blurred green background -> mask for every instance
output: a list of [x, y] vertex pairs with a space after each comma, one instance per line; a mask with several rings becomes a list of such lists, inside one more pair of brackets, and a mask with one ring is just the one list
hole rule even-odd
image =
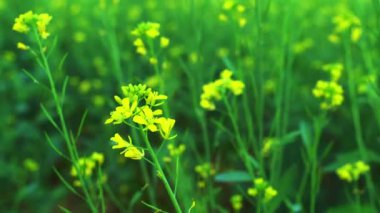
[[[236, 78], [246, 82], [245, 98], [233, 98], [234, 103], [240, 106], [244, 99], [250, 107], [252, 117], [247, 117], [241, 107], [238, 116], [241, 132], [247, 132], [246, 119], [252, 119], [255, 134], [260, 139], [267, 137], [280, 138], [292, 133], [299, 134], [300, 124], [312, 127], [313, 116], [320, 111], [318, 102], [311, 93], [316, 81], [328, 78], [321, 68], [326, 63], [344, 63], [345, 55], [342, 44], [329, 41], [329, 36], [334, 30], [333, 18], [348, 11], [360, 19], [362, 32], [360, 40], [352, 44], [352, 66], [356, 97], [358, 102], [362, 135], [370, 156], [366, 161], [370, 164], [376, 192], [379, 188], [379, 135], [380, 119], [378, 86], [380, 9], [378, 0], [349, 1], [303, 0], [246, 0], [236, 1], [246, 7], [243, 14], [226, 13], [223, 8], [224, 1], [210, 0], [169, 0], [165, 1], [149, 0], [142, 1], [132, 0], [77, 0], [34, 0], [26, 1], [0, 0], [0, 118], [1, 141], [0, 146], [0, 212], [59, 212], [59, 205], [76, 212], [88, 212], [85, 202], [70, 192], [53, 171], [54, 166], [71, 183], [70, 163], [61, 158], [47, 143], [45, 133], [49, 135], [59, 149], [66, 150], [61, 137], [50, 124], [40, 107], [41, 102], [50, 110], [54, 110], [53, 101], [49, 92], [43, 85], [47, 85], [47, 78], [30, 53], [16, 48], [17, 41], [25, 41], [25, 36], [12, 31], [13, 20], [20, 14], [31, 10], [37, 13], [48, 13], [54, 17], [48, 27], [50, 33], [49, 42], [58, 41], [49, 61], [57, 67], [62, 57], [67, 57], [61, 70], [53, 69], [54, 78], [59, 88], [63, 85], [65, 77], [70, 76], [65, 99], [64, 112], [68, 124], [74, 132], [78, 129], [83, 113], [88, 112], [77, 146], [80, 154], [85, 156], [95, 151], [105, 153], [104, 171], [110, 189], [119, 202], [114, 201], [111, 195], [106, 193], [107, 212], [120, 212], [119, 203], [132, 212], [151, 212], [138, 201], [147, 199], [140, 163], [124, 159], [110, 147], [109, 138], [115, 133], [115, 127], [104, 126], [104, 122], [114, 106], [113, 96], [120, 93], [120, 86], [130, 83], [145, 83], [149, 86], [158, 89], [158, 81], [164, 81], [168, 104], [171, 116], [176, 119], [175, 131], [178, 135], [177, 140], [188, 148], [181, 159], [182, 189], [180, 197], [188, 208], [194, 199], [198, 205], [193, 212], [206, 212], [208, 202], [206, 194], [196, 186], [198, 178], [193, 167], [206, 161], [204, 143], [206, 131], [213, 150], [210, 158], [218, 174], [230, 170], [244, 170], [242, 163], [231, 147], [234, 140], [221, 126], [232, 128], [224, 111], [206, 112], [199, 105], [203, 85], [217, 78], [220, 71], [226, 68], [240, 71]], [[334, 170], [344, 163], [360, 159], [356, 142], [352, 113], [352, 103], [348, 95], [347, 73], [343, 72], [342, 85], [345, 91], [345, 99], [343, 105], [328, 114], [328, 124], [323, 130], [320, 141], [319, 164], [321, 183], [317, 204], [317, 212], [331, 212], [350, 211], [351, 205], [346, 196], [352, 190], [335, 175]], [[288, 143], [281, 146], [284, 153], [280, 161], [282, 178], [272, 183], [281, 193], [272, 210], [279, 212], [296, 212], [299, 206], [305, 207], [299, 212], [308, 212], [308, 193], [297, 202], [298, 188], [305, 166], [304, 149], [301, 136], [297, 135]], [[161, 77], [157, 76], [148, 61], [136, 53], [131, 32], [143, 20], [161, 23], [161, 33], [170, 39], [170, 46], [162, 53], [165, 63]], [[214, 198], [218, 207], [211, 212], [233, 212], [229, 200], [231, 195], [246, 188], [247, 183], [237, 187], [233, 184], [216, 182]], [[156, 186], [160, 206], [171, 212], [171, 205], [162, 187]], [[252, 212], [254, 208], [245, 200], [242, 212]], [[23, 70], [31, 72], [38, 82], [32, 80]], [[363, 192], [363, 207], [367, 204], [367, 194]], [[221, 13], [228, 16], [228, 21], [222, 21]], [[260, 15], [257, 11], [258, 1], [261, 6]], [[207, 126], [200, 125], [200, 121], [207, 121]], [[364, 207], [363, 212], [376, 210]], [[137, 202], [131, 203], [131, 197], [136, 197]], [[259, 91], [262, 96], [257, 96], [255, 91]], [[294, 202], [294, 209], [288, 206]]]

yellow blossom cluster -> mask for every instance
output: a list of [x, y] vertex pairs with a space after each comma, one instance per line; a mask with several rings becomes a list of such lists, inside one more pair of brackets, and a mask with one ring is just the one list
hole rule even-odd
[[[159, 132], [164, 139], [169, 140], [173, 139], [176, 136], [171, 134], [172, 129], [175, 123], [175, 119], [163, 117], [163, 110], [159, 108], [164, 103], [168, 96], [160, 94], [143, 84], [135, 85], [130, 84], [127, 86], [123, 86], [122, 89], [123, 97], [115, 96], [115, 100], [119, 105], [110, 113], [110, 117], [105, 122], [105, 124], [119, 124], [124, 123], [128, 125], [136, 127], [139, 126], [145, 131], [155, 132]], [[128, 143], [117, 134], [111, 139], [117, 144], [112, 148], [126, 148], [123, 152], [125, 157], [137, 160], [142, 158], [144, 156], [144, 152], [132, 145], [131, 138]]]
[[195, 172], [199, 175], [201, 180], [199, 181], [198, 182], [198, 187], [200, 188], [204, 188], [206, 184], [206, 180], [211, 176], [215, 175], [216, 171], [215, 170], [211, 165], [210, 163], [202, 163], [204, 164], [200, 164], [195, 167]]
[[242, 81], [236, 80], [231, 79], [232, 75], [233, 75], [232, 71], [226, 69], [221, 72], [220, 77], [220, 78], [203, 86], [203, 92], [201, 95], [201, 99], [200, 104], [202, 108], [209, 110], [215, 110], [215, 101], [218, 101], [222, 99], [228, 89], [230, 91], [237, 96], [242, 94], [245, 87], [245, 85]]
[[[104, 156], [102, 153], [94, 152], [90, 155], [91, 156], [79, 158], [78, 162], [78, 166], [79, 168], [74, 167], [73, 165], [70, 172], [71, 176], [76, 177], [78, 176], [78, 173], [80, 173], [84, 176], [91, 177], [94, 172], [94, 171], [96, 168], [96, 166], [101, 166], [104, 162]], [[81, 182], [79, 180], [75, 180], [74, 183], [74, 185], [78, 187], [81, 186]], [[102, 177], [104, 180], [105, 182], [105, 177]], [[78, 169], [80, 170], [78, 171], [77, 169]]]
[[242, 28], [247, 25], [247, 19], [246, 19], [244, 14], [246, 10], [246, 7], [242, 4], [241, 4], [234, 0], [225, 0], [223, 3], [222, 7], [223, 11], [220, 13], [218, 17], [221, 22], [226, 22], [230, 20], [234, 21], [235, 22]]
[[133, 44], [136, 48], [136, 52], [141, 55], [148, 58], [149, 62], [152, 64], [156, 64], [158, 63], [157, 54], [154, 49], [156, 49], [155, 44], [158, 38], [159, 47], [162, 48], [166, 48], [169, 46], [170, 42], [169, 38], [162, 36], [160, 36], [160, 25], [159, 23], [149, 22], [142, 22], [133, 30], [132, 30], [131, 34], [136, 37], [133, 43]]
[[340, 63], [334, 63], [332, 64], [327, 64], [322, 66], [322, 70], [323, 70], [329, 73], [331, 78], [331, 80], [336, 82], [341, 78], [343, 70], [343, 65]]
[[248, 188], [248, 192], [247, 190], [248, 195], [255, 197], [259, 196], [264, 198], [264, 202], [268, 202], [274, 198], [278, 193], [269, 183], [262, 178], [257, 178], [253, 181], [254, 183], [254, 187]]
[[351, 13], [347, 12], [340, 14], [333, 17], [332, 22], [333, 23], [335, 27], [333, 33], [331, 33], [328, 37], [329, 41], [333, 43], [338, 43], [342, 40], [341, 39], [342, 34], [347, 33], [349, 34], [351, 41], [355, 43], [358, 42], [361, 37], [362, 33], [362, 31], [361, 22], [359, 18]]
[[324, 110], [328, 110], [333, 109], [343, 104], [344, 98], [343, 93], [344, 91], [342, 87], [338, 82], [338, 81], [342, 75], [343, 67], [343, 65], [339, 63], [334, 63], [336, 64], [327, 64], [322, 67], [322, 70], [329, 73], [330, 75], [330, 81], [326, 81], [322, 80], [317, 81], [316, 85], [312, 91], [313, 94], [316, 98], [321, 99], [320, 108]]
[[242, 209], [243, 205], [243, 199], [242, 195], [238, 194], [234, 194], [236, 195], [231, 196], [230, 201], [231, 204], [233, 209], [235, 212], [239, 212]]
[[369, 165], [362, 161], [358, 161], [354, 163], [348, 163], [344, 165], [336, 170], [336, 173], [340, 179], [349, 182], [356, 181], [359, 179], [360, 175], [364, 174], [370, 171], [370, 169]]
[[337, 83], [333, 81], [330, 82], [328, 81], [319, 80], [316, 85], [312, 92], [314, 96], [320, 99], [322, 99], [322, 101], [320, 104], [321, 109], [326, 110], [332, 109], [342, 104], [344, 99], [343, 94], [343, 88]]
[[[12, 28], [15, 31], [23, 34], [27, 34], [31, 31], [36, 31], [39, 36], [43, 39], [47, 39], [47, 38], [50, 34], [46, 29], [52, 18], [53, 17], [46, 13], [36, 14], [31, 11], [29, 11], [25, 13], [20, 15], [16, 18]], [[18, 49], [26, 50], [30, 49], [30, 47], [22, 42], [18, 42], [17, 45]]]
[[186, 146], [184, 144], [180, 144], [177, 146], [176, 147], [173, 143], [169, 143], [167, 146], [167, 149], [169, 153], [169, 156], [164, 157], [164, 161], [167, 162], [171, 162], [173, 157], [175, 158], [181, 156], [186, 149]]

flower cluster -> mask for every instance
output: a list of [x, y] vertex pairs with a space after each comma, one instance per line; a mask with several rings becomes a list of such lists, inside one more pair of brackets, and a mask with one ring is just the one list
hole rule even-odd
[[312, 91], [313, 94], [316, 98], [321, 99], [320, 108], [324, 110], [328, 110], [336, 108], [338, 106], [342, 105], [342, 104], [344, 100], [343, 92], [344, 92], [342, 87], [338, 82], [342, 74], [343, 69], [343, 65], [338, 63], [336, 64], [328, 64], [323, 66], [322, 69], [330, 74], [330, 81], [326, 81], [322, 80], [317, 81], [316, 85]]
[[263, 197], [264, 201], [264, 202], [268, 202], [274, 198], [277, 194], [278, 192], [266, 181], [262, 178], [257, 178], [253, 181], [254, 183], [254, 187], [248, 188], [248, 192], [247, 190], [248, 195], [255, 197], [260, 196], [258, 197]]
[[336, 16], [332, 19], [332, 23], [333, 23], [335, 27], [333, 33], [329, 35], [328, 39], [329, 39], [330, 42], [335, 43], [339, 43], [341, 40], [341, 35], [344, 33], [349, 33], [350, 38], [352, 42], [358, 42], [361, 37], [362, 32], [361, 23], [360, 19], [351, 13], [346, 12], [346, 13], [341, 14]]
[[169, 46], [170, 41], [167, 37], [161, 36], [160, 35], [160, 25], [159, 23], [147, 22], [142, 22], [133, 30], [132, 30], [131, 34], [136, 37], [133, 43], [133, 44], [136, 48], [136, 52], [141, 55], [148, 58], [150, 63], [152, 64], [156, 64], [158, 63], [157, 54], [155, 51], [157, 45], [155, 44], [157, 40], [158, 37], [159, 39], [159, 47], [161, 48], [165, 48]]
[[195, 172], [200, 176], [201, 180], [199, 181], [198, 182], [198, 187], [200, 188], [204, 188], [206, 184], [206, 180], [211, 176], [215, 175], [216, 171], [215, 170], [211, 165], [210, 163], [202, 163], [204, 164], [200, 164], [195, 167]]
[[[104, 160], [104, 156], [102, 153], [94, 152], [90, 155], [91, 156], [79, 158], [78, 164], [79, 168], [79, 172], [75, 166], [72, 166], [70, 174], [74, 177], [78, 177], [78, 173], [79, 173], [84, 176], [89, 177], [91, 177], [97, 165], [100, 166], [103, 164]], [[79, 180], [75, 180], [74, 183], [75, 186], [79, 187], [81, 186], [81, 182]], [[102, 177], [104, 180], [105, 182], [105, 177]]]
[[243, 199], [242, 195], [238, 194], [234, 194], [236, 195], [231, 196], [230, 201], [231, 204], [233, 209], [235, 212], [239, 212], [242, 208], [243, 206], [243, 202], [242, 204]]
[[368, 165], [362, 161], [358, 161], [354, 163], [348, 163], [337, 169], [336, 172], [340, 179], [349, 182], [356, 181], [359, 179], [360, 175], [367, 173], [370, 169], [369, 165]]
[[219, 17], [218, 17], [220, 21], [225, 22], [229, 21], [231, 19], [234, 21], [242, 28], [247, 24], [247, 20], [244, 16], [244, 12], [246, 11], [246, 7], [243, 5], [233, 0], [225, 0], [222, 7], [223, 11], [219, 14]]
[[[173, 139], [176, 136], [171, 134], [172, 129], [175, 123], [174, 119], [162, 117], [164, 110], [157, 108], [162, 105], [167, 98], [167, 96], [160, 94], [143, 84], [135, 85], [130, 84], [127, 86], [123, 86], [122, 89], [123, 97], [115, 96], [115, 100], [119, 105], [110, 113], [110, 117], [105, 122], [105, 124], [119, 124], [123, 123], [137, 128], [141, 127], [144, 131], [159, 132], [164, 139], [169, 140]], [[118, 144], [113, 147], [114, 149], [125, 148], [123, 152], [125, 157], [135, 159], [135, 160], [140, 159], [144, 156], [144, 152], [132, 145], [131, 138], [128, 143], [117, 134], [111, 139], [111, 140]]]
[[202, 108], [209, 110], [215, 110], [215, 103], [213, 102], [221, 100], [225, 94], [227, 90], [231, 91], [235, 96], [240, 95], [242, 94], [245, 87], [245, 85], [242, 81], [236, 80], [231, 79], [233, 73], [230, 70], [226, 69], [221, 72], [220, 77], [220, 78], [203, 86], [203, 92], [201, 95], [201, 99], [200, 104]]
[[[46, 29], [52, 18], [53, 17], [45, 13], [37, 14], [36, 14], [31, 11], [29, 11], [25, 13], [20, 15], [16, 18], [12, 28], [15, 31], [24, 34], [30, 33], [28, 32], [35, 30], [42, 39], [47, 39], [47, 38], [50, 34]], [[17, 45], [18, 48], [24, 50], [28, 50], [30, 47], [27, 45], [21, 42], [20, 41]]]
[[173, 157], [175, 158], [182, 155], [185, 150], [186, 150], [186, 146], [184, 144], [180, 144], [177, 146], [176, 147], [173, 143], [169, 143], [167, 146], [168, 152], [169, 152], [169, 156], [164, 157], [164, 161], [167, 162], [171, 162]]

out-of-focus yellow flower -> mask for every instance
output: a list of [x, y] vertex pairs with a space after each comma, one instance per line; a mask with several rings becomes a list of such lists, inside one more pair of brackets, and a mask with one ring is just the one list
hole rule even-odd
[[271, 185], [269, 185], [267, 181], [266, 181], [262, 178], [258, 177], [253, 181], [255, 186], [248, 188], [247, 192], [249, 196], [255, 197], [259, 196], [259, 195], [264, 197], [264, 203], [266, 203], [272, 200], [278, 193]]
[[[15, 19], [15, 23], [13, 24], [12, 29], [17, 32], [25, 34], [29, 33], [31, 29], [36, 29], [38, 34], [40, 38], [45, 39], [51, 34], [46, 30], [46, 29], [52, 18], [53, 17], [47, 14], [48, 13], [35, 14], [31, 11], [29, 11], [25, 13], [20, 15]], [[21, 46], [17, 45], [20, 49], [24, 48], [24, 51], [27, 46], [25, 45]]]
[[228, 0], [224, 2], [223, 7], [224, 10], [228, 10], [233, 9], [231, 8], [235, 5], [235, 1], [231, 0]]
[[39, 166], [38, 162], [37, 162], [34, 160], [30, 158], [26, 158], [23, 163], [24, 167], [29, 171], [31, 172], [35, 172], [39, 170]]
[[334, 31], [329, 37], [329, 41], [333, 43], [339, 43], [341, 34], [348, 33], [350, 36], [351, 41], [354, 43], [358, 42], [361, 37], [362, 33], [362, 30], [361, 23], [360, 19], [349, 11], [345, 11], [345, 12], [340, 14], [333, 17], [332, 22], [335, 26]]
[[321, 109], [325, 110], [329, 110], [341, 105], [343, 105], [342, 104], [344, 100], [343, 92], [343, 88], [336, 82], [332, 81], [331, 82], [319, 80], [316, 85], [312, 92], [314, 96], [322, 101], [320, 105]]
[[212, 166], [211, 164], [206, 162], [207, 163], [200, 164], [195, 167], [195, 172], [200, 176], [201, 180], [199, 181], [198, 182], [198, 187], [200, 188], [204, 188], [206, 184], [206, 180], [211, 176], [215, 175], [216, 171], [215, 170]]
[[[80, 174], [84, 176], [91, 177], [95, 170], [96, 166], [101, 166], [104, 162], [104, 156], [102, 153], [94, 152], [89, 156], [87, 157], [83, 157], [79, 158], [77, 168], [73, 165], [70, 172], [71, 176], [76, 177]], [[81, 186], [81, 182], [79, 180], [75, 180], [74, 183], [75, 186], [79, 187]], [[105, 177], [101, 177], [104, 178], [102, 182], [106, 181]]]
[[202, 108], [209, 110], [215, 110], [215, 101], [221, 100], [226, 90], [227, 90], [231, 91], [235, 96], [240, 95], [242, 94], [245, 87], [245, 85], [242, 81], [234, 80], [231, 79], [232, 75], [233, 74], [231, 70], [226, 69], [221, 72], [220, 77], [220, 78], [203, 86], [203, 92], [201, 95], [201, 99], [200, 104]]
[[169, 46], [170, 42], [169, 38], [162, 36], [160, 39], [160, 46], [161, 48], [165, 48]]
[[231, 195], [230, 202], [235, 212], [239, 212], [242, 209], [243, 205], [242, 201], [243, 199], [242, 195], [238, 194], [236, 194], [232, 196]]
[[31, 48], [29, 46], [21, 42], [18, 42], [17, 44], [17, 48], [23, 50], [28, 50]]
[[336, 173], [340, 179], [349, 182], [356, 181], [359, 179], [360, 175], [364, 174], [370, 171], [370, 166], [362, 161], [358, 161], [354, 163], [348, 163], [344, 165], [336, 170]]
[[240, 27], [244, 27], [247, 23], [247, 19], [245, 18], [240, 18], [239, 21], [239, 25]]

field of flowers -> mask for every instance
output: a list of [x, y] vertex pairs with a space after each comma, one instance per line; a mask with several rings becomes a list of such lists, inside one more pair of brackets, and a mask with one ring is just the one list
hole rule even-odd
[[127, 0], [70, 0], [40, 1], [0, 0], [0, 115], [2, 119], [0, 126], [0, 212], [174, 212], [178, 213], [235, 212], [330, 212], [380, 212], [380, 90], [379, 86], [380, 48], [380, 0], [309, 0], [165, 0]]

